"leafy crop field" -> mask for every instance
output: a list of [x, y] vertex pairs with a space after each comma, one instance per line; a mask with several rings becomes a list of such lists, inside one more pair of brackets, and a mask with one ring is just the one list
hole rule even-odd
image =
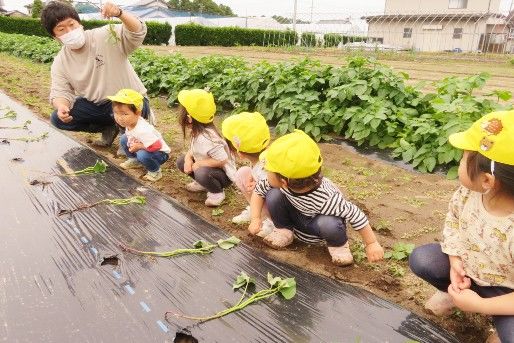
[[[245, 207], [242, 198], [230, 190], [223, 205], [216, 213], [203, 207], [203, 198], [189, 194], [181, 187], [187, 180], [174, 169], [174, 156], [164, 165], [164, 178], [152, 186], [170, 195], [206, 219], [271, 256], [319, 274], [359, 285], [437, 322], [454, 333], [464, 342], [484, 338], [490, 325], [484, 317], [456, 312], [448, 319], [436, 318], [424, 312], [423, 303], [433, 290], [410, 273], [406, 260], [414, 246], [438, 240], [449, 198], [458, 184], [440, 176], [407, 171], [380, 161], [370, 159], [330, 142], [334, 136], [347, 137], [363, 145], [381, 148], [424, 171], [453, 166], [460, 157], [459, 153], [448, 146], [445, 136], [466, 126], [485, 111], [510, 107], [510, 92], [488, 89], [489, 75], [482, 73], [465, 77], [442, 73], [430, 92], [422, 85], [418, 86], [402, 72], [360, 56], [354, 56], [341, 66], [308, 59], [249, 62], [246, 58], [229, 56], [207, 56], [192, 58], [185, 54], [159, 54], [141, 49], [131, 57], [133, 65], [152, 95], [151, 103], [159, 118], [158, 128], [176, 155], [185, 148], [176, 120], [174, 104], [177, 91], [184, 87], [209, 87], [215, 94], [223, 114], [245, 109], [262, 111], [276, 126], [278, 133], [300, 126], [320, 141], [329, 141], [320, 145], [325, 159], [324, 173], [340, 187], [348, 198], [364, 209], [387, 252], [387, 260], [376, 265], [365, 262], [363, 247], [351, 232], [352, 251], [357, 262], [353, 267], [342, 269], [331, 265], [326, 251], [321, 247], [296, 244], [284, 251], [269, 250], [257, 239], [248, 235], [245, 228], [230, 223], [230, 219]], [[22, 36], [0, 35], [0, 89], [32, 108], [43, 118], [47, 118], [51, 110], [47, 100], [49, 89], [49, 62], [59, 47], [50, 39], [36, 44]], [[116, 163], [123, 162], [114, 156], [115, 148], [99, 149], [100, 154]], [[73, 134], [76, 139], [86, 143], [91, 135]], [[480, 71], [482, 63], [476, 63], [470, 69]], [[140, 177], [139, 171], [132, 170], [133, 177]]]

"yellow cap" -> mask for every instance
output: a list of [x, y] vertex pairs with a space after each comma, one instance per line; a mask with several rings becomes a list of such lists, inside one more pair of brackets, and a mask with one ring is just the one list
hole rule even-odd
[[141, 111], [143, 107], [143, 96], [138, 92], [134, 90], [130, 89], [120, 89], [122, 90], [118, 91], [116, 95], [107, 97], [109, 100], [121, 103], [130, 105], [134, 105], [139, 111]]
[[265, 119], [260, 113], [256, 112], [251, 113], [247, 112], [244, 112], [231, 116], [225, 119], [222, 124], [222, 133], [225, 138], [228, 139], [237, 150], [244, 153], [257, 153], [262, 151], [269, 145], [270, 139], [270, 131]]
[[265, 170], [278, 173], [285, 177], [294, 179], [305, 178], [314, 175], [321, 167], [323, 162], [320, 150], [316, 142], [301, 130], [296, 130], [293, 132], [283, 136], [272, 143], [267, 150], [262, 153], [260, 157], [265, 160]]
[[201, 123], [207, 124], [212, 122], [216, 111], [216, 107], [212, 93], [206, 91], [201, 89], [195, 89], [191, 90], [183, 90], [179, 92], [178, 96], [178, 100], [180, 104], [184, 106], [191, 117]]
[[514, 165], [514, 154], [513, 150], [514, 144], [514, 111], [503, 111], [490, 113], [477, 120], [468, 130], [450, 135], [449, 140], [452, 145], [457, 148], [470, 151], [476, 151], [493, 161], [509, 165]]

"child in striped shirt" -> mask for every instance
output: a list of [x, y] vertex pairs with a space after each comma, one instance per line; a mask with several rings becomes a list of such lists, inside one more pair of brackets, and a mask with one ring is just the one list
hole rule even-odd
[[269, 245], [275, 248], [282, 248], [292, 243], [294, 235], [300, 240], [309, 243], [326, 242], [333, 263], [339, 265], [349, 265], [353, 263], [353, 257], [350, 250], [346, 230], [346, 222], [359, 232], [365, 244], [365, 250], [370, 263], [383, 258], [384, 252], [373, 232], [366, 216], [358, 207], [345, 199], [339, 189], [329, 180], [321, 175], [322, 158], [318, 145], [302, 131], [297, 130], [278, 139], [260, 156], [265, 160], [265, 168], [267, 172], [267, 179], [262, 179], [257, 184], [251, 199], [251, 222], [249, 228], [250, 233], [257, 234], [261, 229], [260, 214], [265, 201], [276, 229], [263, 240]]

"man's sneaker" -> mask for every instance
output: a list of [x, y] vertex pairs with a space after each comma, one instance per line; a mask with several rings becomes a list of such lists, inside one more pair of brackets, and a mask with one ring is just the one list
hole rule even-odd
[[337, 265], [342, 266], [347, 266], [353, 264], [354, 260], [349, 246], [349, 242], [346, 242], [343, 246], [337, 247], [328, 247], [328, 250], [332, 258], [332, 262]]
[[192, 182], [187, 184], [185, 187], [187, 191], [195, 193], [198, 192], [202, 192], [206, 190], [204, 187], [197, 182], [195, 181]]
[[232, 223], [237, 224], [242, 224], [249, 223], [251, 219], [250, 206], [247, 206], [240, 214], [232, 218]]
[[257, 236], [264, 238], [265, 237], [272, 233], [275, 228], [275, 226], [273, 222], [270, 218], [266, 218], [265, 220], [264, 218], [261, 228], [261, 230], [258, 234], [257, 232]]
[[116, 153], [116, 157], [126, 157], [126, 154], [124, 150], [121, 146], [119, 146]]
[[283, 248], [289, 245], [293, 242], [294, 236], [292, 229], [282, 229], [276, 228], [264, 238], [264, 242], [268, 245], [274, 248], [278, 249]]
[[120, 167], [125, 170], [132, 169], [142, 168], [143, 167], [141, 163], [135, 158], [129, 158], [124, 162], [120, 164]]
[[101, 135], [101, 140], [93, 141], [93, 145], [100, 147], [107, 147], [111, 146], [119, 132], [119, 128], [117, 125], [113, 125], [107, 127], [102, 130]]
[[443, 292], [438, 290], [432, 296], [425, 304], [425, 308], [433, 313], [438, 316], [442, 316], [451, 315], [452, 311], [455, 306], [453, 299], [447, 292]]
[[153, 172], [148, 171], [146, 175], [144, 175], [143, 179], [153, 182], [157, 181], [161, 179], [163, 175], [161, 169], [157, 170], [159, 171]]
[[222, 192], [218, 193], [212, 193], [208, 192], [207, 194], [207, 198], [205, 201], [205, 205], [211, 207], [216, 207], [220, 205], [222, 205], [221, 204], [225, 198], [225, 194], [223, 190]]

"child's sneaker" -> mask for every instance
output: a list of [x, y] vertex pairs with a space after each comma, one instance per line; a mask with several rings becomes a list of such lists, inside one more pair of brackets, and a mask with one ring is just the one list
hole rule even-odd
[[197, 192], [201, 192], [206, 190], [204, 187], [197, 182], [195, 181], [188, 183], [185, 187], [187, 191], [195, 193]]
[[135, 158], [129, 158], [124, 162], [120, 164], [120, 167], [125, 170], [132, 169], [142, 168], [142, 164]]
[[220, 205], [222, 205], [221, 204], [225, 198], [225, 194], [223, 190], [222, 192], [218, 193], [212, 193], [208, 192], [207, 194], [207, 198], [205, 201], [205, 205], [211, 207], [216, 207]]
[[340, 266], [347, 266], [353, 264], [354, 260], [349, 246], [349, 242], [347, 241], [343, 246], [335, 247], [328, 247], [328, 250], [331, 256], [332, 260], [333, 263]]
[[157, 170], [159, 171], [153, 172], [148, 171], [146, 175], [142, 178], [144, 179], [153, 182], [160, 180], [162, 177], [162, 173], [161, 169]]
[[251, 219], [250, 207], [248, 205], [240, 214], [232, 218], [232, 223], [237, 224], [242, 224], [249, 223]]
[[263, 222], [261, 228], [261, 230], [258, 234], [257, 232], [257, 236], [264, 238], [265, 237], [272, 233], [275, 228], [273, 221], [269, 218], [265, 218]]
[[452, 298], [447, 292], [443, 292], [438, 290], [425, 304], [425, 308], [433, 313], [438, 316], [445, 316], [451, 314], [453, 309], [455, 306]]
[[264, 242], [270, 246], [277, 249], [283, 248], [289, 245], [293, 242], [294, 236], [293, 231], [289, 229], [282, 229], [276, 228], [264, 238]]

